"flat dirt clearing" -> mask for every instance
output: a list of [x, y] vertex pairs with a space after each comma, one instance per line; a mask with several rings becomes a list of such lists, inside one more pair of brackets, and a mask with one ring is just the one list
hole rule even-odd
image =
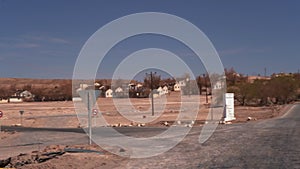
[[[23, 165], [23, 168], [86, 168], [121, 168], [128, 162], [122, 163], [128, 159], [117, 156], [107, 152], [96, 146], [92, 146], [85, 145], [87, 137], [84, 133], [75, 133], [68, 135], [68, 130], [58, 134], [55, 130], [52, 131], [48, 128], [59, 129], [74, 129], [82, 127], [87, 127], [85, 122], [78, 120], [77, 115], [75, 111], [73, 102], [67, 101], [65, 102], [36, 102], [18, 103], [0, 104], [0, 110], [5, 114], [1, 119], [1, 126], [17, 126], [22, 123], [23, 128], [35, 128], [34, 132], [28, 132], [2, 131], [0, 137], [0, 159], [5, 159], [11, 156], [14, 163], [30, 160], [37, 154], [41, 154], [49, 152], [57, 152], [57, 147], [76, 146], [76, 144], [83, 149], [96, 149], [104, 153], [100, 155], [93, 153], [67, 153], [42, 163], [35, 163], [28, 165]], [[155, 112], [155, 120], [144, 124], [148, 127], [166, 127], [162, 125], [166, 120], [170, 123], [174, 122], [180, 110], [181, 99], [179, 93], [174, 92], [165, 97], [166, 105], [161, 113]], [[285, 106], [275, 108], [265, 107], [242, 107], [236, 106], [235, 111], [236, 120], [232, 123], [246, 123], [249, 116], [256, 120], [266, 119], [279, 116]], [[139, 123], [128, 120], [119, 113], [114, 105], [113, 99], [109, 98], [98, 98], [97, 103], [101, 113], [109, 125], [131, 125], [135, 126]], [[134, 109], [128, 107], [128, 115], [139, 120], [149, 120], [151, 117], [151, 103], [148, 97], [143, 99], [130, 99], [132, 105]], [[205, 96], [200, 96], [200, 103], [198, 114], [195, 126], [202, 126], [208, 116], [209, 108], [205, 104]], [[99, 115], [96, 115], [93, 119], [93, 127], [99, 127], [104, 125], [98, 122]], [[73, 138], [79, 139], [79, 143], [69, 145], [67, 141]], [[192, 102], [198, 98], [199, 96], [186, 96]], [[20, 110], [25, 111], [21, 120]], [[81, 115], [85, 117], [88, 115], [84, 111]], [[18, 155], [19, 152], [26, 153], [25, 155]], [[121, 99], [116, 99], [121, 103], [124, 101]], [[156, 104], [162, 102], [156, 99]], [[189, 113], [185, 109], [182, 113]], [[47, 129], [47, 132], [43, 132], [43, 129]]]
[[[75, 111], [73, 102], [69, 101], [63, 102], [32, 102], [16, 103], [0, 104], [0, 110], [5, 114], [1, 119], [1, 124], [5, 126], [19, 125], [21, 122], [23, 127], [33, 127], [42, 128], [46, 127], [65, 128], [76, 128], [80, 126], [85, 127], [80, 124]], [[235, 111], [236, 121], [232, 122], [246, 122], [248, 117], [258, 120], [270, 118], [278, 116], [283, 106], [277, 107], [276, 109], [269, 107], [246, 107], [236, 106]], [[155, 112], [155, 119], [145, 125], [157, 125], [161, 122], [166, 121], [175, 121], [180, 109], [180, 94], [176, 92], [173, 92], [165, 97], [166, 105], [161, 113], [159, 114]], [[112, 125], [122, 124], [123, 125], [128, 125], [135, 123], [123, 117], [118, 111], [115, 106], [112, 98], [99, 98], [97, 101], [99, 110], [107, 122]], [[151, 118], [151, 103], [149, 98], [145, 98], [141, 99], [130, 99], [132, 106], [136, 109], [128, 108], [128, 115], [136, 117], [136, 119], [144, 119]], [[205, 96], [200, 96], [200, 103], [197, 119], [197, 121], [202, 121], [206, 120], [209, 110], [209, 109], [205, 104]], [[93, 117], [94, 125], [103, 125], [97, 123], [99, 115]], [[22, 117], [22, 120], [19, 111], [21, 110], [25, 111]], [[122, 102], [123, 99], [118, 99], [118, 103]], [[155, 109], [159, 103], [155, 102]], [[86, 115], [85, 111], [81, 114], [84, 116]], [[194, 98], [198, 96], [190, 96]], [[129, 107], [126, 104], [125, 107]]]

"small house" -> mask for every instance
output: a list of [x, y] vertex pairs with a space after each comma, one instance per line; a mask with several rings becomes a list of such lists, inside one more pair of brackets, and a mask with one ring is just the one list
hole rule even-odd
[[139, 83], [137, 84], [137, 88], [139, 88], [143, 87], [143, 85]]
[[19, 103], [23, 102], [23, 99], [19, 97], [13, 97], [9, 98], [9, 101], [7, 102], [14, 103]]
[[166, 94], [168, 93], [168, 88], [169, 87], [165, 86], [162, 88], [165, 95]]
[[181, 87], [186, 86], [186, 80], [182, 80], [178, 81], [178, 83]]
[[124, 91], [123, 90], [121, 87], [119, 87], [116, 89], [115, 90], [116, 93], [120, 93]]
[[8, 103], [8, 99], [1, 99], [0, 97], [0, 104], [3, 103]]
[[30, 92], [26, 90], [20, 93], [20, 97], [27, 99], [33, 99], [34, 97], [34, 95]]
[[160, 96], [165, 94], [162, 88], [163, 87], [159, 87], [157, 90], [157, 91]]
[[119, 87], [117, 88], [116, 88], [114, 93], [114, 97], [118, 98], [122, 98], [129, 97], [129, 92], [127, 88], [126, 87], [124, 92], [123, 88]]
[[174, 87], [174, 91], [181, 91], [181, 85], [180, 87], [179, 83], [175, 83]]
[[114, 97], [113, 96], [113, 90], [112, 89], [108, 89], [105, 93], [105, 97], [108, 98]]

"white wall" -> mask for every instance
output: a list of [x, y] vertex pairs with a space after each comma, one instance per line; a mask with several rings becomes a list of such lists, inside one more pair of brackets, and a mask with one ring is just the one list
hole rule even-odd
[[9, 101], [11, 103], [19, 103], [24, 101], [20, 98], [10, 98]]

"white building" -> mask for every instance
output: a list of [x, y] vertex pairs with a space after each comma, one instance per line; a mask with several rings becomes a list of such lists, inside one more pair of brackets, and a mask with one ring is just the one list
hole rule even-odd
[[112, 89], [108, 89], [105, 93], [105, 97], [108, 98], [114, 97], [113, 96], [113, 90]]
[[124, 91], [123, 90], [121, 87], [119, 87], [116, 89], [115, 90], [116, 93], [120, 93]]
[[162, 88], [163, 87], [159, 87], [157, 90], [158, 94], [160, 95], [164, 95], [165, 94]]
[[99, 83], [95, 82], [94, 85], [96, 87], [100, 87], [102, 85]]
[[3, 103], [8, 103], [8, 99], [0, 99], [0, 104]]
[[186, 86], [186, 81], [184, 80], [180, 80], [178, 83], [181, 87]]
[[181, 91], [181, 87], [186, 86], [186, 81], [184, 80], [180, 80], [179, 82], [178, 80], [174, 86], [174, 91]]
[[32, 99], [34, 96], [32, 93], [26, 90], [20, 93], [20, 97], [27, 99]]
[[165, 86], [162, 88], [165, 95], [166, 94], [168, 93], [168, 88], [169, 87]]
[[177, 83], [174, 85], [174, 91], [181, 91], [181, 85], [180, 87], [179, 83], [175, 82]]
[[218, 81], [218, 82], [215, 83], [213, 87], [213, 89], [221, 89], [222, 87], [222, 83]]
[[12, 103], [19, 103], [23, 102], [23, 99], [22, 98], [12, 97], [14, 98], [9, 98], [9, 102]]
[[83, 90], [84, 90], [90, 86], [91, 85], [85, 84], [80, 84], [80, 89]]

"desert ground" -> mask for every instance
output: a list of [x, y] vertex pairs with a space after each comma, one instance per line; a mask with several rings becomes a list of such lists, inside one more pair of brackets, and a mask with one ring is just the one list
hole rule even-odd
[[[12, 103], [0, 104], [0, 110], [5, 114], [1, 119], [2, 126], [21, 125], [24, 127], [48, 127], [71, 128], [82, 127], [77, 117], [85, 114], [87, 110], [83, 109], [83, 114], [77, 112], [78, 116], [74, 108], [74, 103], [71, 101], [64, 101], [60, 102], [34, 102]], [[108, 124], [113, 125], [121, 124], [125, 125], [129, 125], [135, 122], [126, 119], [122, 113], [121, 115], [114, 104], [117, 103], [123, 102], [124, 99], [115, 99], [116, 101], [112, 98], [98, 98], [95, 108], [99, 109], [99, 113], [92, 118], [97, 126], [97, 118], [99, 118], [100, 114], [104, 117]], [[268, 119], [280, 115], [281, 109], [285, 106], [267, 107], [257, 107], [235, 106], [235, 112], [236, 120], [232, 123], [243, 122], [247, 122], [249, 116], [254, 120]], [[175, 121], [179, 111], [185, 111], [180, 109], [180, 94], [177, 92], [173, 92], [164, 99], [162, 104], [166, 104], [157, 116], [157, 110], [155, 110], [155, 119], [147, 124], [145, 125], [158, 125], [162, 122], [167, 121]], [[129, 107], [131, 115], [136, 116], [139, 118], [151, 118], [151, 100], [148, 98], [133, 98], [129, 100], [134, 108], [132, 111]], [[197, 121], [204, 122], [206, 119], [210, 108], [205, 103], [205, 96], [199, 96], [200, 101], [197, 119]], [[160, 100], [155, 102], [155, 109], [159, 109], [157, 105]], [[20, 110], [25, 111], [21, 117]], [[208, 102], [210, 102], [210, 95], [208, 98]], [[197, 96], [191, 96], [197, 98]], [[86, 107], [83, 104], [82, 107]]]
[[[87, 116], [85, 109], [77, 114], [74, 107], [74, 103], [70, 101], [62, 102], [32, 102], [16, 103], [0, 104], [0, 109], [5, 115], [0, 119], [2, 128], [0, 138], [0, 159], [4, 160], [11, 157], [9, 167], [24, 168], [121, 168], [125, 168], [121, 166], [127, 159], [110, 153], [102, 149], [98, 146], [94, 144], [90, 146], [86, 144], [88, 136], [83, 133], [77, 132], [82, 128], [87, 128], [86, 118]], [[132, 134], [137, 127], [149, 127], [166, 128], [170, 125], [175, 125], [176, 117], [178, 116], [182, 99], [178, 93], [174, 92], [162, 99], [156, 98], [155, 105], [157, 109], [162, 102], [165, 105], [160, 113], [156, 111], [154, 119], [151, 115], [151, 103], [149, 98], [137, 99], [129, 99], [133, 107], [126, 109], [129, 116], [141, 121], [137, 122], [125, 118], [118, 110], [114, 103], [122, 103], [123, 99], [118, 99], [114, 102], [113, 98], [98, 98], [96, 108], [100, 110], [97, 115], [93, 115], [92, 123], [94, 127], [105, 127], [109, 126], [120, 127], [126, 127], [128, 132]], [[235, 112], [236, 120], [229, 124], [224, 124], [227, 126], [255, 121], [261, 121], [280, 116], [286, 111], [288, 106], [268, 107], [255, 107], [235, 106]], [[209, 109], [209, 105], [205, 104], [205, 96], [186, 96], [189, 101], [200, 99], [200, 103], [197, 117], [195, 121], [194, 127], [203, 125], [208, 115]], [[74, 153], [69, 150], [88, 150], [92, 152], [84, 152]], [[106, 124], [99, 121], [101, 115], [106, 120]], [[69, 132], [74, 130], [73, 135], [68, 136]], [[20, 110], [25, 111], [21, 117]], [[41, 133], [45, 130], [50, 131], [47, 133]], [[186, 110], [181, 109], [184, 114]], [[130, 127], [135, 129], [130, 131]]]

